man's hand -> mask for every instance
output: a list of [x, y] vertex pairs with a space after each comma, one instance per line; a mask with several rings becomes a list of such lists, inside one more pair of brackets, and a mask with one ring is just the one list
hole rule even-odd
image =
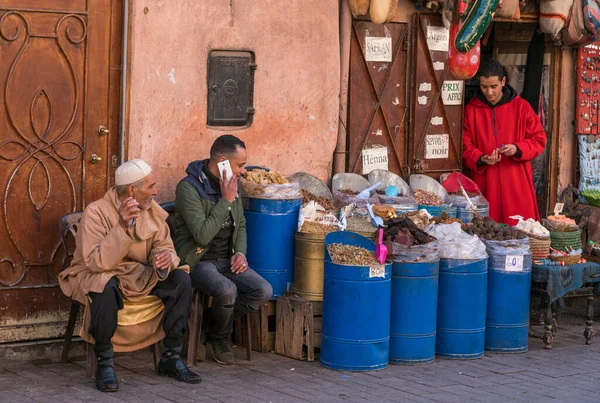
[[248, 266], [246, 258], [242, 253], [237, 253], [232, 256], [231, 261], [231, 271], [235, 274], [240, 274], [247, 270]]
[[497, 163], [501, 160], [501, 155], [499, 151], [499, 149], [495, 149], [491, 155], [489, 156], [485, 155], [482, 157], [482, 161], [487, 164], [491, 166]]
[[172, 263], [172, 257], [171, 253], [167, 250], [163, 250], [156, 254], [153, 264], [154, 268], [160, 270], [168, 269], [171, 265]]
[[126, 232], [129, 227], [129, 223], [131, 219], [135, 219], [139, 217], [140, 210], [138, 202], [132, 197], [127, 197], [121, 204], [118, 211], [119, 215], [119, 224]]
[[500, 153], [502, 154], [510, 157], [515, 155], [517, 153], [517, 149], [516, 145], [512, 144], [507, 144], [500, 148]]
[[237, 195], [238, 189], [238, 181], [236, 175], [228, 179], [227, 172], [223, 172], [223, 177], [220, 181], [220, 185], [222, 197], [226, 199], [231, 203], [233, 203]]

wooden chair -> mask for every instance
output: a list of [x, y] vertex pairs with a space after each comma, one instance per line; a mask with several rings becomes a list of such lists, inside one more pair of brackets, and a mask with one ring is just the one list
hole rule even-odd
[[[65, 259], [63, 269], [67, 268], [70, 264], [73, 256], [71, 251], [68, 250], [66, 238], [69, 233], [75, 238], [83, 212], [76, 212], [62, 217], [59, 223], [59, 233], [62, 245], [64, 249]], [[70, 349], [74, 330], [81, 305], [79, 302], [72, 300], [69, 317], [62, 350], [61, 362], [65, 363], [68, 362]], [[86, 375], [89, 377], [93, 376], [97, 365], [96, 356], [93, 350], [93, 344], [86, 343], [87, 356], [86, 369]], [[151, 348], [153, 353], [153, 359], [155, 372], [157, 372], [159, 356], [159, 343], [155, 343]]]
[[[205, 351], [202, 351], [200, 359], [198, 358], [200, 340], [202, 335], [202, 323], [204, 310], [210, 306], [210, 296], [195, 290], [193, 292], [192, 303], [188, 325], [189, 329], [187, 356], [187, 363], [192, 366], [196, 366], [198, 361], [204, 361]], [[175, 202], [166, 202], [160, 205], [169, 215], [166, 221], [169, 227], [172, 238], [175, 232], [174, 224], [175, 220]], [[246, 333], [246, 357], [250, 362], [251, 358], [250, 315], [246, 314], [242, 319], [245, 323]]]

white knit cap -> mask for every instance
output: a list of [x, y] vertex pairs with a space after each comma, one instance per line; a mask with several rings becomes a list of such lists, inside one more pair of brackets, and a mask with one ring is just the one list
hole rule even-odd
[[125, 162], [116, 169], [115, 176], [115, 185], [119, 186], [124, 185], [128, 185], [136, 182], [146, 177], [152, 172], [152, 168], [144, 161], [140, 159], [136, 159]]

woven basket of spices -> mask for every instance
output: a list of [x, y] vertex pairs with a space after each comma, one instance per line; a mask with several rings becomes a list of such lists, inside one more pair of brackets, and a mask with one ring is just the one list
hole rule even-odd
[[579, 255], [559, 256], [550, 256], [550, 260], [557, 262], [562, 262], [566, 265], [569, 265], [578, 264], [581, 258], [581, 255], [577, 254]]
[[539, 260], [548, 258], [550, 254], [551, 242], [551, 238], [548, 236], [545, 237], [525, 232], [517, 229], [517, 232], [529, 238], [530, 246], [531, 253], [534, 260]]

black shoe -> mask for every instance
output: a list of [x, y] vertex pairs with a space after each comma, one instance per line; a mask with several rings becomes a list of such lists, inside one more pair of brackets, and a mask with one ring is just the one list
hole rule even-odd
[[96, 386], [99, 391], [104, 392], [116, 392], [119, 388], [119, 384], [113, 367], [106, 365], [98, 365], [96, 373]]
[[188, 368], [181, 359], [169, 359], [171, 360], [163, 361], [159, 362], [158, 369], [158, 374], [161, 376], [168, 376], [176, 379], [179, 381], [193, 384], [201, 382], [201, 377], [197, 374], [188, 369]]
[[234, 363], [234, 355], [228, 342], [227, 338], [210, 338], [209, 342], [212, 347], [213, 351], [213, 358], [217, 363], [225, 365], [229, 365]]

